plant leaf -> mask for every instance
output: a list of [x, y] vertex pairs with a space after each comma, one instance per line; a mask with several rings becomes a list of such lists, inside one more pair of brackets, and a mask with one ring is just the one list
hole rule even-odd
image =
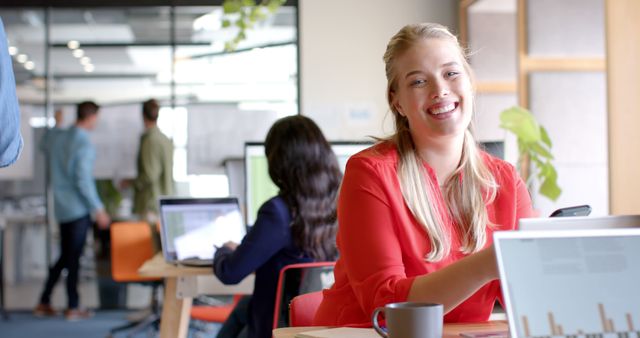
[[543, 182], [540, 187], [539, 191], [542, 195], [547, 197], [553, 201], [556, 201], [560, 195], [562, 191], [560, 187], [559, 187], [557, 183], [557, 179], [552, 177], [547, 177]]
[[224, 46], [225, 51], [232, 51], [236, 49], [236, 45], [238, 45], [233, 41], [229, 41], [225, 42], [225, 48]]
[[540, 126], [541, 139], [543, 143], [547, 145], [548, 148], [552, 148], [552, 143], [550, 138], [546, 130], [543, 126]]
[[267, 9], [272, 13], [276, 12], [286, 1], [287, 0], [269, 0], [266, 4]]
[[275, 13], [287, 0], [223, 0], [223, 10], [224, 14], [222, 27], [226, 28], [235, 25], [239, 30], [238, 34], [230, 41], [225, 42], [225, 51], [231, 51], [235, 50], [240, 42], [246, 38], [246, 31], [252, 29], [259, 22], [264, 20], [271, 14]]
[[500, 113], [501, 128], [508, 130], [514, 133], [518, 139], [519, 142], [530, 143], [539, 141], [541, 138], [539, 126], [532, 114], [526, 109], [519, 107], [512, 107], [506, 110], [505, 110]]
[[236, 13], [240, 12], [242, 8], [242, 4], [240, 1], [236, 0], [225, 0], [223, 4], [223, 13], [225, 14], [229, 14]]
[[[519, 152], [518, 169], [521, 174], [529, 169], [528, 177], [522, 177], [528, 185], [532, 181], [534, 177], [539, 179], [540, 183], [539, 193], [544, 196], [554, 201], [559, 197], [562, 191], [557, 182], [558, 174], [551, 161], [554, 158], [551, 152], [552, 142], [545, 128], [538, 124], [534, 116], [528, 110], [518, 106], [514, 106], [505, 110], [500, 113], [500, 127], [514, 134], [517, 138], [518, 148]], [[528, 168], [521, 168], [522, 164], [530, 166]], [[529, 158], [528, 162], [521, 159]]]
[[535, 152], [541, 156], [546, 158], [549, 159], [553, 159], [553, 155], [538, 142], [534, 143], [531, 143], [530, 145], [530, 149]]

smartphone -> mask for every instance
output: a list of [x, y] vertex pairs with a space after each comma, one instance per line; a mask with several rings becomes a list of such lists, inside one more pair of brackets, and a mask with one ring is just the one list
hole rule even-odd
[[472, 332], [464, 332], [460, 333], [460, 336], [464, 338], [509, 338], [509, 331], [507, 330], [503, 330], [499, 331], [494, 331]]
[[580, 206], [575, 206], [557, 209], [548, 217], [563, 217], [584, 216], [588, 216], [591, 212], [592, 208], [588, 205], [578, 205]]

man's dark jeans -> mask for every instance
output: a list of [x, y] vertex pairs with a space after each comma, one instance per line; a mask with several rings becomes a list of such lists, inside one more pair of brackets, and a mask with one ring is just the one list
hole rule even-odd
[[79, 274], [79, 261], [82, 254], [87, 235], [88, 230], [92, 225], [91, 217], [88, 215], [81, 218], [68, 222], [60, 224], [60, 237], [61, 253], [59, 258], [55, 265], [50, 268], [49, 273], [40, 301], [41, 304], [50, 304], [50, 297], [54, 287], [58, 280], [63, 269], [67, 269], [66, 287], [68, 298], [68, 308], [73, 309], [78, 308], [79, 303], [79, 299], [77, 287]]

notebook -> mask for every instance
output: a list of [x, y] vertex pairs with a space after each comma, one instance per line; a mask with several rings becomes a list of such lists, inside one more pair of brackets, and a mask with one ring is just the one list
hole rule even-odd
[[639, 290], [640, 270], [640, 229], [635, 228], [611, 229], [495, 232], [494, 242], [511, 337], [619, 337], [640, 336], [640, 294]]
[[640, 227], [640, 215], [625, 215], [623, 216], [573, 217], [539, 218], [523, 218], [519, 220], [519, 229], [527, 231], [530, 230], [573, 230], [588, 229], [619, 228]]
[[185, 265], [202, 266], [211, 265], [216, 248], [229, 241], [239, 243], [247, 232], [240, 209], [236, 198], [186, 198], [160, 197], [159, 202], [160, 224], [163, 256], [168, 263]]

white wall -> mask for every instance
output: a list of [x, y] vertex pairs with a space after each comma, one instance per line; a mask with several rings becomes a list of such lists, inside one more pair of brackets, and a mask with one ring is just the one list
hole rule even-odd
[[458, 0], [400, 0], [396, 1], [382, 0], [299, 0], [300, 15], [301, 113], [314, 119], [320, 126], [327, 137], [332, 140], [346, 140], [363, 139], [370, 135], [382, 136], [392, 131], [392, 118], [388, 111], [385, 96], [386, 82], [382, 57], [388, 41], [403, 25], [419, 22], [439, 22], [457, 31], [457, 14]]

